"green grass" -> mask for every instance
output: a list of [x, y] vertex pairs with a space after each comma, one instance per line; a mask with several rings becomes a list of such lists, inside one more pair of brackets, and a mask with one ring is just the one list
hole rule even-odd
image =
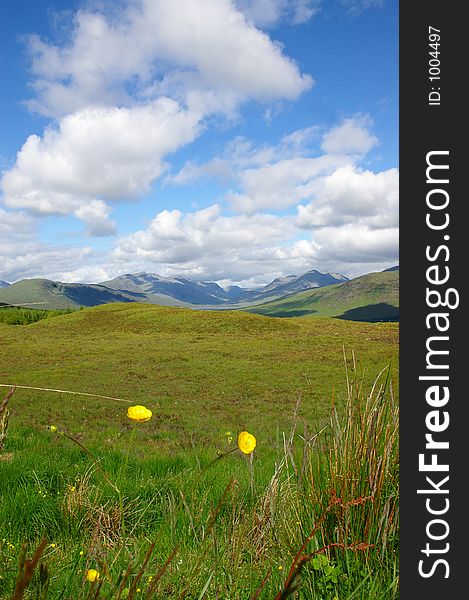
[[0, 322], [10, 325], [23, 325], [33, 323], [43, 319], [71, 313], [73, 309], [52, 310], [38, 309], [34, 309], [19, 307], [7, 306], [5, 307], [0, 307]]
[[340, 284], [336, 284], [290, 295], [286, 297], [264, 303], [248, 309], [250, 312], [269, 316], [284, 317], [304, 316], [337, 317], [344, 319], [362, 321], [397, 321], [399, 314], [399, 271], [368, 274]]
[[[120, 398], [148, 406], [156, 413], [148, 432], [149, 442], [160, 451], [183, 451], [192, 448], [192, 444], [217, 444], [223, 431], [254, 428], [259, 434], [264, 445], [269, 443], [278, 428], [281, 432], [289, 427], [289, 419], [299, 395], [302, 395], [301, 415], [311, 420], [328, 414], [332, 392], [344, 389], [343, 348], [355, 351], [365, 369], [365, 383], [369, 385], [383, 365], [393, 362], [393, 376], [397, 376], [398, 327], [394, 324], [374, 324], [345, 322], [326, 319], [273, 319], [237, 312], [196, 311], [139, 304], [114, 304], [84, 310], [25, 326], [11, 327], [0, 324], [0, 383], [75, 390]], [[122, 427], [121, 404], [117, 402], [25, 390], [20, 390], [12, 411], [18, 424], [43, 427], [56, 421], [73, 430], [78, 430], [89, 440], [95, 433], [113, 435]]]
[[[326, 546], [327, 563], [313, 559], [294, 565], [292, 571], [301, 583], [298, 598], [396, 598], [397, 552], [396, 525], [397, 459], [395, 402], [389, 386], [379, 387], [366, 399], [379, 370], [391, 363], [390, 376], [397, 388], [397, 326], [318, 319], [279, 320], [235, 312], [194, 311], [133, 304], [96, 307], [18, 327], [0, 324], [1, 382], [100, 394], [147, 405], [155, 414], [149, 422], [137, 425], [126, 419], [127, 402], [17, 388], [9, 403], [9, 427], [0, 462], [0, 598], [9, 598], [13, 590], [21, 544], [26, 540], [30, 557], [44, 535], [48, 541], [41, 560], [47, 565], [49, 598], [85, 599], [92, 584], [84, 581], [85, 569], [96, 568], [102, 573], [100, 598], [117, 598], [115, 587], [130, 564], [130, 576], [123, 589], [131, 590], [152, 543], [156, 542], [142, 576], [128, 597], [142, 598], [177, 545], [177, 549], [152, 598], [252, 598], [268, 573], [259, 598], [274, 598], [282, 588], [289, 570], [305, 541], [315, 529], [300, 557]], [[252, 485], [248, 459], [237, 451], [218, 457], [236, 446], [227, 440], [245, 428], [256, 435]], [[352, 349], [360, 359], [345, 378], [343, 348], [350, 359]], [[70, 432], [88, 451], [45, 426], [53, 424]], [[26, 597], [35, 598], [41, 586], [38, 566]]]

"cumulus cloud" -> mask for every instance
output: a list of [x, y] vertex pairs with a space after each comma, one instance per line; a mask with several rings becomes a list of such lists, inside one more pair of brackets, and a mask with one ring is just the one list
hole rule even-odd
[[238, 281], [268, 273], [274, 263], [278, 270], [280, 258], [275, 254], [288, 238], [292, 237], [296, 231], [291, 217], [279, 217], [272, 215], [260, 214], [249, 217], [244, 215], [230, 216], [222, 215], [219, 205], [213, 205], [200, 211], [184, 214], [177, 210], [162, 211], [156, 215], [147, 229], [135, 232], [118, 240], [112, 255], [112, 261], [153, 265], [154, 270], [163, 270], [164, 274], [185, 273], [200, 278], [221, 279], [227, 277], [233, 281]]
[[105, 203], [100, 200], [93, 200], [93, 201], [83, 204], [74, 212], [75, 216], [86, 224], [88, 235], [100, 237], [110, 235], [116, 233], [116, 223], [109, 218], [110, 208]]
[[204, 128], [204, 120], [209, 114], [234, 111], [245, 100], [294, 99], [313, 84], [311, 77], [301, 73], [296, 64], [284, 54], [281, 47], [246, 19], [230, 0], [185, 0], [181, 2], [168, 2], [164, 0], [130, 0], [120, 12], [77, 11], [67, 45], [54, 45], [35, 36], [29, 38], [35, 96], [28, 104], [32, 109], [58, 120], [40, 135], [30, 135], [18, 153], [15, 165], [4, 173], [1, 182], [4, 204], [11, 208], [28, 210], [36, 215], [71, 214], [84, 221], [89, 235], [109, 235], [115, 231], [115, 225], [109, 218], [109, 202], [140, 198], [149, 192], [152, 185], [167, 169], [167, 156], [194, 140]]
[[265, 283], [282, 274], [299, 274], [313, 268], [341, 272], [346, 275], [357, 274], [395, 264], [398, 256], [398, 228], [392, 226], [375, 229], [365, 224], [328, 225], [314, 230], [309, 234], [297, 228], [294, 218], [287, 215], [279, 216], [264, 214], [225, 216], [218, 205], [213, 205], [205, 209], [185, 214], [176, 210], [159, 212], [147, 228], [118, 239], [112, 252], [108, 258], [108, 265], [126, 264], [127, 270], [149, 270], [165, 275], [182, 275], [199, 279], [214, 280], [223, 280], [249, 286], [259, 283]]
[[329, 226], [339, 227], [353, 223], [365, 225], [371, 229], [380, 229], [398, 226], [398, 203], [399, 181], [397, 168], [376, 173], [351, 165], [347, 165], [337, 169], [321, 181], [316, 191], [314, 200], [304, 206], [298, 206], [298, 224], [301, 228], [312, 229]]
[[[235, 211], [250, 214], [270, 210], [277, 211], [316, 197], [319, 191], [324, 192], [324, 180], [341, 167], [356, 165], [379, 141], [370, 131], [371, 121], [367, 115], [343, 120], [340, 124], [329, 129], [321, 136], [321, 127], [312, 126], [285, 134], [278, 144], [257, 146], [245, 138], [237, 138], [229, 143], [222, 154], [203, 164], [187, 162], [178, 173], [166, 175], [165, 183], [180, 185], [191, 183], [201, 179], [215, 178], [232, 187], [226, 196]], [[351, 172], [339, 170], [334, 181], [340, 179], [341, 174]], [[354, 203], [354, 197], [350, 194], [348, 203]], [[368, 186], [365, 181], [362, 187]]]
[[28, 215], [20, 211], [9, 211], [5, 210], [0, 207], [0, 237], [1, 245], [4, 245], [8, 243], [8, 239], [12, 236], [20, 236], [29, 235], [32, 233], [34, 226], [34, 220]]
[[314, 240], [319, 247], [316, 258], [320, 261], [324, 260], [329, 262], [332, 260], [353, 263], [370, 262], [371, 258], [376, 262], [393, 262], [397, 259], [398, 239], [398, 227], [392, 227], [373, 229], [363, 224], [352, 223], [339, 227], [325, 227], [318, 230], [314, 233]]
[[310, 143], [318, 137], [320, 128], [316, 126], [310, 126], [284, 135], [277, 145], [256, 145], [247, 138], [239, 136], [227, 143], [221, 155], [217, 156], [202, 164], [194, 161], [189, 161], [176, 173], [166, 175], [164, 180], [166, 184], [177, 185], [184, 185], [203, 180], [217, 179], [226, 184], [237, 184], [245, 172], [251, 172], [257, 168], [270, 166], [283, 161], [303, 158], [311, 153]]
[[366, 154], [378, 143], [378, 139], [369, 132], [369, 118], [352, 118], [346, 119], [338, 126], [331, 129], [324, 135], [321, 146], [324, 152], [332, 154]]
[[32, 57], [33, 85], [37, 97], [28, 103], [31, 108], [45, 115], [61, 116], [94, 104], [125, 104], [132, 101], [129, 97], [129, 86], [141, 99], [156, 94], [175, 95], [200, 108], [204, 103], [213, 110], [213, 94], [222, 105], [224, 95], [231, 102], [249, 97], [260, 100], [283, 99], [295, 99], [314, 82], [309, 75], [301, 74], [296, 64], [282, 53], [281, 47], [246, 19], [234, 6], [230, 0], [185, 0], [181, 2], [169, 2], [162, 0], [133, 0], [118, 18], [111, 18], [97, 12], [80, 11], [76, 14], [71, 43], [64, 47], [49, 44], [36, 36], [30, 37], [29, 46]]
[[[269, 246], [272, 264], [282, 260], [291, 273], [293, 266], [334, 270], [348, 274], [363, 273], [366, 268], [373, 270], [394, 264], [398, 259], [398, 169], [375, 172], [358, 166], [363, 156], [378, 142], [370, 131], [371, 121], [366, 115], [345, 120], [327, 131], [320, 137], [320, 128], [312, 127], [286, 134], [277, 145], [257, 146], [243, 138], [234, 139], [221, 155], [204, 164], [188, 163], [168, 182], [181, 184], [194, 181], [202, 177], [217, 177], [232, 185], [233, 189], [227, 195], [234, 210], [255, 219], [258, 215], [268, 211], [282, 214], [291, 205], [297, 205], [296, 232], [292, 239], [285, 238], [283, 244]], [[320, 156], [310, 156], [319, 150], [323, 152]]]
[[161, 98], [146, 106], [130, 108], [104, 107], [92, 107], [62, 118], [58, 129], [48, 128], [42, 138], [35, 135], [29, 137], [18, 154], [15, 166], [4, 174], [2, 181], [5, 204], [10, 207], [23, 208], [42, 214], [65, 214], [75, 211], [89, 200], [124, 200], [138, 197], [150, 189], [151, 184], [164, 170], [164, 156], [194, 139], [200, 129], [197, 116], [181, 108], [176, 101], [166, 98]]
[[348, 158], [340, 155], [334, 156], [325, 155], [317, 158], [298, 158], [282, 160], [270, 165], [243, 171], [240, 176], [243, 193], [232, 193], [229, 197], [233, 208], [240, 212], [253, 213], [270, 208], [276, 210], [288, 207], [310, 197], [318, 185], [319, 176], [329, 173], [335, 168], [348, 162]]

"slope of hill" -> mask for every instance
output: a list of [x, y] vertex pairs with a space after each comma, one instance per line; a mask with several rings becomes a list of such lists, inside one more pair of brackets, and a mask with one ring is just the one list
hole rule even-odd
[[0, 281], [0, 288], [8, 287], [10, 284], [8, 282], [1, 280]]
[[[26, 325], [11, 326], [0, 322], [0, 337], [8, 338], [8, 344], [0, 344], [0, 382], [86, 392], [127, 399], [153, 408], [155, 417], [149, 425], [150, 443], [156, 448], [191, 448], [192, 438], [204, 444], [210, 439], [214, 449], [224, 442], [224, 432], [250, 427], [258, 433], [259, 447], [264, 447], [274, 439], [278, 427], [289, 428], [299, 389], [304, 386], [301, 410], [309, 418], [323, 409], [327, 412], [332, 388], [342, 388], [344, 381], [343, 346], [355, 350], [360, 360], [367, 365], [368, 384], [382, 367], [398, 357], [398, 327], [392, 323], [378, 324], [358, 323], [328, 319], [274, 319], [238, 311], [200, 311], [136, 303], [115, 303], [89, 308]], [[87, 432], [108, 430], [110, 435], [116, 435], [116, 413], [122, 413], [122, 425], [126, 427], [125, 404], [87, 397], [21, 390], [12, 404], [12, 419], [29, 427], [33, 422], [43, 429], [50, 422]]]
[[399, 274], [397, 270], [369, 274], [338, 284], [287, 296], [283, 298], [257, 305], [246, 310], [254, 313], [279, 317], [289, 317], [309, 315], [335, 317], [348, 320], [365, 321], [399, 321]]
[[29, 280], [22, 280], [0, 290], [0, 302], [28, 307], [50, 309], [75, 308], [82, 306], [92, 306], [115, 302], [124, 302], [147, 301], [145, 295], [129, 291], [125, 293], [97, 285], [93, 285], [55, 282], [45, 279], [31, 279]]

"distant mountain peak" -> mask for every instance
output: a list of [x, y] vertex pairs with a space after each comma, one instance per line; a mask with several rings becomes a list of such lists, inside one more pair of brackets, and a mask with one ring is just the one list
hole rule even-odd
[[248, 289], [235, 285], [224, 288], [214, 281], [192, 280], [183, 276], [168, 277], [149, 272], [127, 273], [110, 280], [94, 284], [63, 283], [39, 278], [21, 281], [11, 285], [5, 285], [0, 291], [0, 301], [17, 304], [41, 305], [45, 308], [54, 308], [53, 303], [56, 302], [58, 308], [69, 306], [91, 306], [111, 302], [140, 302], [178, 306], [216, 307], [221, 306], [232, 307], [265, 301], [302, 291], [339, 283], [348, 280], [340, 274], [322, 273], [314, 269], [300, 275], [290, 275], [278, 277], [268, 284], [254, 289]]

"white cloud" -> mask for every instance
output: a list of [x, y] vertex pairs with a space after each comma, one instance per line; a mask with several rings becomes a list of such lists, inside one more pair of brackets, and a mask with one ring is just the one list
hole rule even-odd
[[260, 100], [283, 99], [295, 99], [314, 82], [309, 75], [302, 75], [294, 62], [283, 54], [280, 46], [246, 20], [243, 14], [237, 11], [230, 0], [187, 0], [176, 2], [160, 0], [134, 0], [120, 16], [112, 19], [96, 12], [79, 11], [76, 15], [71, 43], [63, 48], [49, 44], [34, 36], [30, 40], [36, 98], [29, 102], [31, 108], [47, 115], [62, 116], [93, 104], [113, 104], [124, 105], [129, 102], [129, 87], [142, 98], [154, 93], [180, 97], [199, 110], [203, 106], [211, 111], [215, 109], [214, 104], [227, 102], [232, 107], [234, 101], [250, 97]]
[[109, 218], [110, 209], [102, 200], [94, 200], [92, 201], [81, 205], [74, 213], [77, 218], [85, 222], [87, 229], [87, 234], [90, 236], [105, 236], [114, 234], [116, 231], [116, 223]]
[[367, 117], [361, 118], [353, 118], [345, 119], [343, 123], [338, 126], [331, 129], [324, 135], [321, 147], [324, 152], [332, 154], [365, 154], [371, 150], [379, 141], [375, 136], [371, 135], [368, 129], [370, 123]]
[[50, 44], [33, 35], [29, 40], [36, 97], [28, 103], [35, 110], [58, 119], [57, 124], [46, 129], [42, 136], [31, 135], [18, 153], [16, 164], [2, 176], [3, 203], [10, 208], [25, 209], [36, 215], [73, 214], [84, 221], [89, 235], [108, 235], [116, 229], [109, 217], [109, 202], [139, 198], [149, 192], [153, 183], [167, 168], [166, 158], [181, 147], [193, 141], [204, 128], [204, 120], [209, 114], [236, 111], [241, 101], [251, 98], [259, 100], [294, 99], [313, 84], [311, 76], [301, 74], [296, 64], [284, 54], [280, 46], [246, 20], [230, 0], [185, 0], [181, 3], [161, 0], [131, 0], [122, 10], [111, 15], [83, 10], [77, 12], [68, 44], [62, 46]]
[[29, 235], [32, 233], [34, 226], [34, 220], [28, 215], [23, 212], [13, 211], [6, 211], [0, 207], [0, 245], [7, 245], [10, 236], [20, 236]]
[[339, 168], [323, 179], [315, 192], [315, 199], [305, 206], [298, 206], [298, 226], [307, 229], [316, 229], [320, 227], [331, 226], [337, 227], [354, 223], [367, 226], [371, 229], [381, 229], [398, 226], [398, 202], [399, 184], [398, 169], [393, 169], [376, 173], [367, 170], [363, 170], [351, 165]]
[[238, 281], [269, 273], [273, 264], [278, 271], [280, 258], [275, 253], [295, 232], [292, 218], [261, 214], [249, 217], [244, 215], [232, 216], [223, 216], [219, 206], [213, 205], [200, 211], [184, 214], [177, 210], [161, 212], [155, 216], [148, 229], [135, 232], [118, 240], [112, 255], [112, 260], [128, 264], [143, 264], [164, 274], [184, 273], [201, 278], [219, 279], [228, 278], [234, 281]]
[[296, 130], [289, 134], [284, 135], [277, 145], [264, 145], [256, 146], [246, 138], [239, 136], [227, 143], [221, 156], [217, 156], [205, 163], [200, 164], [194, 161], [189, 161], [175, 174], [170, 174], [165, 177], [165, 183], [176, 185], [183, 185], [211, 178], [218, 179], [225, 183], [234, 183], [245, 174], [259, 167], [268, 167], [282, 161], [297, 159], [309, 154], [310, 150], [309, 145], [319, 134], [319, 129], [316, 125], [298, 130]]
[[314, 232], [314, 239], [319, 248], [316, 254], [316, 258], [320, 264], [335, 264], [339, 262], [352, 264], [369, 263], [388, 263], [395, 264], [398, 259], [398, 250], [399, 232], [397, 227], [391, 227], [379, 229], [372, 229], [363, 224], [352, 223], [338, 227], [324, 227]]
[[75, 265], [88, 261], [92, 252], [90, 247], [82, 247], [52, 246], [38, 241], [32, 233], [20, 235], [14, 232], [9, 232], [5, 243], [0, 244], [0, 279], [12, 282], [27, 278], [51, 278], [60, 280], [64, 274], [70, 269], [70, 265]]
[[[225, 195], [235, 211], [250, 214], [267, 210], [282, 210], [292, 205], [317, 197], [320, 192], [324, 194], [324, 206], [329, 196], [334, 204], [334, 190], [327, 194], [327, 186], [339, 186], [341, 174], [349, 178], [354, 171], [353, 167], [379, 140], [368, 131], [372, 121], [367, 115], [351, 119], [347, 119], [324, 134], [317, 148], [321, 130], [320, 126], [312, 126], [285, 134], [277, 145], [254, 146], [248, 139], [238, 137], [228, 144], [222, 154], [203, 164], [189, 162], [176, 174], [166, 176], [165, 182], [180, 185], [214, 177], [233, 188]], [[372, 179], [371, 174], [349, 182], [358, 187], [355, 195], [349, 194], [349, 204], [357, 201], [362, 204], [371, 192], [368, 187]], [[327, 178], [337, 170], [337, 174], [330, 184]], [[373, 182], [375, 188], [380, 180], [386, 185], [382, 177]], [[337, 169], [348, 166], [350, 171], [341, 171]], [[383, 185], [376, 193], [383, 192]], [[364, 192], [364, 198], [356, 197]], [[321, 149], [323, 154], [315, 156]]]
[[344, 156], [331, 156], [326, 155], [316, 158], [298, 158], [282, 160], [270, 165], [260, 167], [256, 169], [246, 169], [240, 175], [243, 194], [233, 193], [229, 196], [233, 208], [239, 212], [252, 213], [271, 208], [276, 210], [283, 209], [310, 197], [317, 187], [319, 178], [341, 165], [347, 164], [350, 160]]
[[3, 201], [8, 207], [28, 209], [37, 214], [67, 214], [73, 212], [78, 216], [88, 214], [93, 206], [95, 211], [98, 199], [109, 200], [126, 200], [138, 197], [149, 190], [152, 183], [165, 169], [164, 157], [195, 138], [200, 126], [196, 115], [182, 109], [177, 102], [167, 98], [162, 98], [146, 106], [130, 108], [93, 107], [63, 118], [58, 129], [47, 128], [42, 138], [35, 135], [29, 137], [18, 154], [15, 166], [4, 174], [1, 182], [4, 193]]

